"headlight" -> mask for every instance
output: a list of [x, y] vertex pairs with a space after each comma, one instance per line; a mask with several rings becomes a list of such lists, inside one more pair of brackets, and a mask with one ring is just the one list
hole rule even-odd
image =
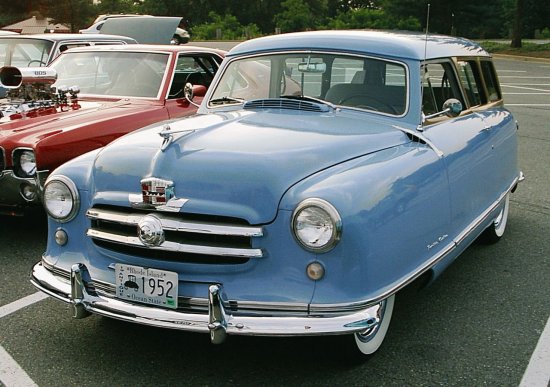
[[24, 150], [19, 153], [19, 156], [17, 161], [20, 169], [24, 177], [29, 177], [35, 175], [36, 171], [36, 160], [34, 152], [31, 150]]
[[331, 250], [338, 242], [340, 238], [342, 225], [341, 218], [337, 211], [331, 204], [324, 200], [315, 198], [305, 200], [300, 203], [294, 212], [292, 219], [292, 227], [295, 238], [304, 248], [313, 252], [322, 253]]
[[74, 218], [79, 206], [79, 201], [78, 192], [74, 183], [68, 178], [64, 176], [52, 176], [45, 184], [43, 197], [45, 209], [50, 216], [60, 222], [67, 222]]

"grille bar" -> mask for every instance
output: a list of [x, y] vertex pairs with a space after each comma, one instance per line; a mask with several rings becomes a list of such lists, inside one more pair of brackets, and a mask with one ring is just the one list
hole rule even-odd
[[[263, 236], [262, 227], [247, 227], [227, 225], [215, 225], [202, 222], [187, 222], [169, 218], [160, 214], [155, 213], [155, 216], [160, 220], [165, 231], [187, 232], [205, 234], [212, 234], [228, 236], [255, 237], [259, 237]], [[87, 212], [87, 217], [92, 220], [100, 220], [133, 226], [137, 226], [144, 215], [139, 213], [128, 214], [102, 209], [89, 209]]]
[[[180, 218], [181, 214], [145, 213], [119, 211], [115, 209], [92, 208], [87, 211], [87, 216], [91, 221], [91, 226], [87, 231], [87, 235], [98, 243], [101, 241], [111, 243], [107, 248], [131, 254], [130, 248], [140, 248], [140, 255], [155, 257], [164, 252], [171, 255], [174, 260], [181, 256], [182, 261], [190, 260], [190, 256], [199, 257], [198, 261], [202, 262], [201, 257], [219, 257], [219, 259], [233, 259], [237, 260], [263, 258], [265, 253], [260, 249], [252, 247], [252, 238], [263, 236], [263, 231], [261, 227], [257, 227], [202, 221], [191, 221]], [[138, 224], [147, 216], [154, 216], [160, 223], [165, 239], [159, 245], [145, 245], [138, 235]], [[205, 260], [204, 263], [213, 262]]]
[[[263, 253], [261, 249], [247, 249], [194, 245], [165, 241], [159, 246], [148, 247], [148, 249], [155, 250], [204, 255], [213, 255], [230, 257], [249, 258], [263, 258]], [[104, 232], [92, 229], [88, 229], [87, 236], [97, 239], [138, 247], [144, 247], [144, 245], [138, 237], [134, 236], [118, 235], [114, 233]]]

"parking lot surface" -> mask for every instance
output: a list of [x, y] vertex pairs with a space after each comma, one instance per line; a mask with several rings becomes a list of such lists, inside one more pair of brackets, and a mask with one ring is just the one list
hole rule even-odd
[[496, 245], [473, 244], [431, 287], [420, 290], [413, 285], [398, 294], [390, 330], [380, 351], [365, 363], [354, 365], [341, 360], [336, 338], [286, 338], [232, 337], [222, 346], [211, 345], [208, 336], [146, 327], [95, 316], [82, 320], [72, 320], [66, 305], [37, 293], [28, 280], [31, 266], [39, 260], [44, 248], [47, 229], [43, 213], [23, 218], [0, 217], [0, 383], [6, 386], [27, 385], [51, 386], [66, 385], [90, 386], [181, 385], [332, 385], [403, 386], [465, 385], [518, 386], [524, 379], [524, 385], [546, 386], [550, 378], [550, 365], [548, 361], [548, 330], [550, 282], [550, 168], [550, 63], [497, 59], [496, 64], [506, 103], [520, 123], [520, 164], [527, 178], [513, 195], [506, 236]]

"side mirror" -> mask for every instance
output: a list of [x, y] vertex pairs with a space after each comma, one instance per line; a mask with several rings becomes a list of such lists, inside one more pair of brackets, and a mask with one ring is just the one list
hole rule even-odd
[[184, 95], [187, 101], [198, 108], [199, 105], [192, 101], [195, 96], [203, 97], [206, 93], [206, 87], [202, 85], [193, 85], [190, 83], [186, 83], [184, 87]]
[[439, 112], [434, 113], [430, 115], [423, 116], [423, 122], [430, 119], [445, 115], [452, 118], [456, 117], [462, 112], [463, 108], [462, 103], [457, 99], [452, 98], [445, 101], [443, 105], [443, 110]]
[[459, 100], [452, 98], [447, 100], [446, 100], [443, 105], [443, 111], [447, 116], [452, 117], [456, 117], [462, 112], [463, 108], [462, 104]]

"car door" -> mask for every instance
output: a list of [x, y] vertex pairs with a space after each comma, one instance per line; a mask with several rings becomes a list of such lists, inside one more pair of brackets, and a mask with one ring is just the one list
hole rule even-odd
[[[494, 143], [493, 132], [485, 114], [471, 109], [471, 104], [481, 105], [479, 85], [475, 82], [475, 78], [467, 79], [459, 72], [467, 70], [462, 69], [457, 73], [452, 61], [428, 62], [423, 84], [423, 109], [426, 116], [443, 110], [443, 103], [450, 98], [455, 98], [461, 101], [465, 109], [460, 116], [453, 118], [442, 115], [426, 120], [423, 134], [442, 151], [448, 177], [451, 203], [451, 236], [455, 238], [475, 224], [476, 218], [492, 204], [496, 198], [495, 177], [499, 167], [495, 165]], [[470, 90], [463, 92], [463, 82], [470, 82]]]

